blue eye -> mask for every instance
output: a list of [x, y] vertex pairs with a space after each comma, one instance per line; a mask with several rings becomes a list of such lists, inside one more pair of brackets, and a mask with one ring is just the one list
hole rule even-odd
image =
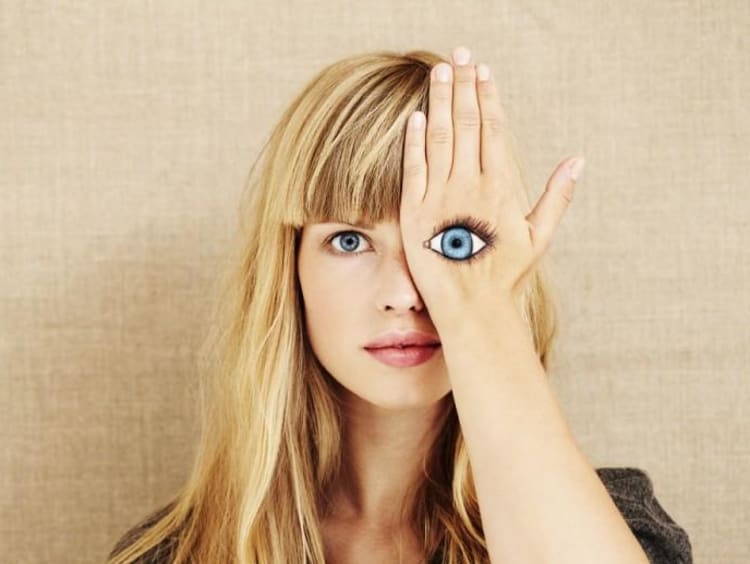
[[365, 251], [351, 252], [358, 246], [358, 242], [364, 239], [364, 237], [361, 233], [354, 231], [343, 231], [335, 234], [328, 238], [326, 242], [330, 246], [337, 238], [341, 237], [341, 244], [344, 251], [334, 250], [332, 254], [343, 255], [355, 255]]
[[448, 258], [454, 260], [465, 260], [470, 258], [486, 246], [486, 243], [478, 236], [464, 227], [457, 226], [445, 230], [439, 233], [429, 240], [429, 248], [442, 254]]

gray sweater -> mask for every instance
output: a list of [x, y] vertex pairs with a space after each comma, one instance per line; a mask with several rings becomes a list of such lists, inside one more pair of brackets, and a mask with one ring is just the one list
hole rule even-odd
[[[651, 564], [693, 564], [691, 545], [687, 532], [672, 519], [659, 503], [655, 496], [651, 479], [645, 471], [631, 467], [605, 467], [596, 469], [597, 474], [647, 555]], [[118, 541], [109, 556], [110, 558], [130, 544], [146, 529], [163, 515], [171, 506], [167, 505], [152, 513], [126, 532]], [[173, 540], [156, 547], [134, 564], [169, 564], [171, 560], [170, 556]]]

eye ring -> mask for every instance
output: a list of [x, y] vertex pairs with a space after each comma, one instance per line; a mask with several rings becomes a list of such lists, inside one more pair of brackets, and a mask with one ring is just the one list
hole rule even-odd
[[[485, 247], [494, 248], [497, 237], [496, 231], [488, 221], [469, 216], [456, 215], [441, 222], [434, 230], [430, 238], [422, 243], [424, 247], [438, 253], [444, 258], [453, 262], [460, 261], [469, 263], [476, 259]], [[469, 247], [473, 250], [476, 245], [472, 242], [476, 238], [482, 244], [477, 251], [465, 257], [454, 257], [451, 251], [448, 255], [441, 251], [447, 247], [442, 242], [449, 234], [458, 238], [446, 242], [454, 246], [457, 240], [460, 245], [463, 240], [463, 245]], [[440, 236], [440, 241], [438, 248], [433, 247], [431, 243]]]
[[[476, 256], [487, 244], [484, 240], [472, 231], [462, 226], [453, 226], [440, 232], [428, 241], [428, 248], [436, 252], [449, 260], [458, 261], [462, 261], [469, 260]], [[468, 252], [468, 256], [456, 256], [456, 254], [460, 255]]]

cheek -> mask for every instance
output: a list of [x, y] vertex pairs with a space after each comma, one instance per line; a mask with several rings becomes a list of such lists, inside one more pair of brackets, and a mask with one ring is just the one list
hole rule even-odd
[[337, 276], [330, 270], [326, 273], [317, 270], [314, 276], [306, 277], [301, 285], [303, 296], [307, 329], [313, 350], [321, 356], [327, 356], [325, 351], [341, 351], [342, 347], [356, 347], [358, 340], [363, 338], [358, 332], [362, 330], [358, 325], [357, 316], [363, 309], [361, 291], [350, 281]]
[[315, 320], [316, 326], [327, 326], [332, 330], [338, 326], [350, 326], [355, 309], [355, 304], [351, 302], [347, 291], [343, 291], [339, 288], [330, 288], [326, 287], [318, 290], [307, 304], [307, 317]]
[[365, 317], [368, 313], [369, 285], [372, 279], [367, 270], [368, 262], [349, 259], [336, 259], [308, 248], [300, 254], [298, 262], [300, 287], [305, 314], [305, 323], [311, 347], [323, 364], [339, 364], [351, 361], [350, 353], [356, 357], [357, 348], [371, 336]]
[[358, 291], [356, 283], [344, 277], [339, 276], [331, 269], [326, 272], [322, 269], [317, 271], [314, 275], [307, 278], [303, 288], [303, 293], [307, 311], [312, 315], [324, 317], [332, 323], [341, 316], [346, 317], [346, 313], [352, 311]]

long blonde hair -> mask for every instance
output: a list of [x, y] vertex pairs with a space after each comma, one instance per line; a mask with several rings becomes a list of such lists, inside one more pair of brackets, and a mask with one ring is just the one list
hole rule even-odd
[[[300, 290], [295, 267], [300, 230], [309, 221], [398, 220], [399, 214], [404, 133], [407, 117], [415, 110], [427, 111], [431, 67], [446, 58], [421, 50], [400, 54], [383, 51], [353, 56], [327, 66], [307, 84], [282, 115], [251, 168], [240, 206], [239, 228], [225, 264], [209, 333], [201, 349], [201, 438], [190, 475], [166, 507], [117, 545], [107, 564], [125, 564], [150, 551], [171, 551], [171, 562], [322, 563], [326, 560], [320, 525], [330, 489], [342, 472], [341, 411], [335, 396], [332, 378], [317, 361], [307, 339]], [[416, 486], [413, 506], [407, 508], [410, 523], [423, 544], [426, 559], [443, 563], [489, 562], [470, 463], [451, 394], [446, 410], [440, 421], [441, 431], [423, 463], [423, 480]], [[541, 263], [523, 291], [523, 311], [544, 368], [556, 330], [554, 299]]]

